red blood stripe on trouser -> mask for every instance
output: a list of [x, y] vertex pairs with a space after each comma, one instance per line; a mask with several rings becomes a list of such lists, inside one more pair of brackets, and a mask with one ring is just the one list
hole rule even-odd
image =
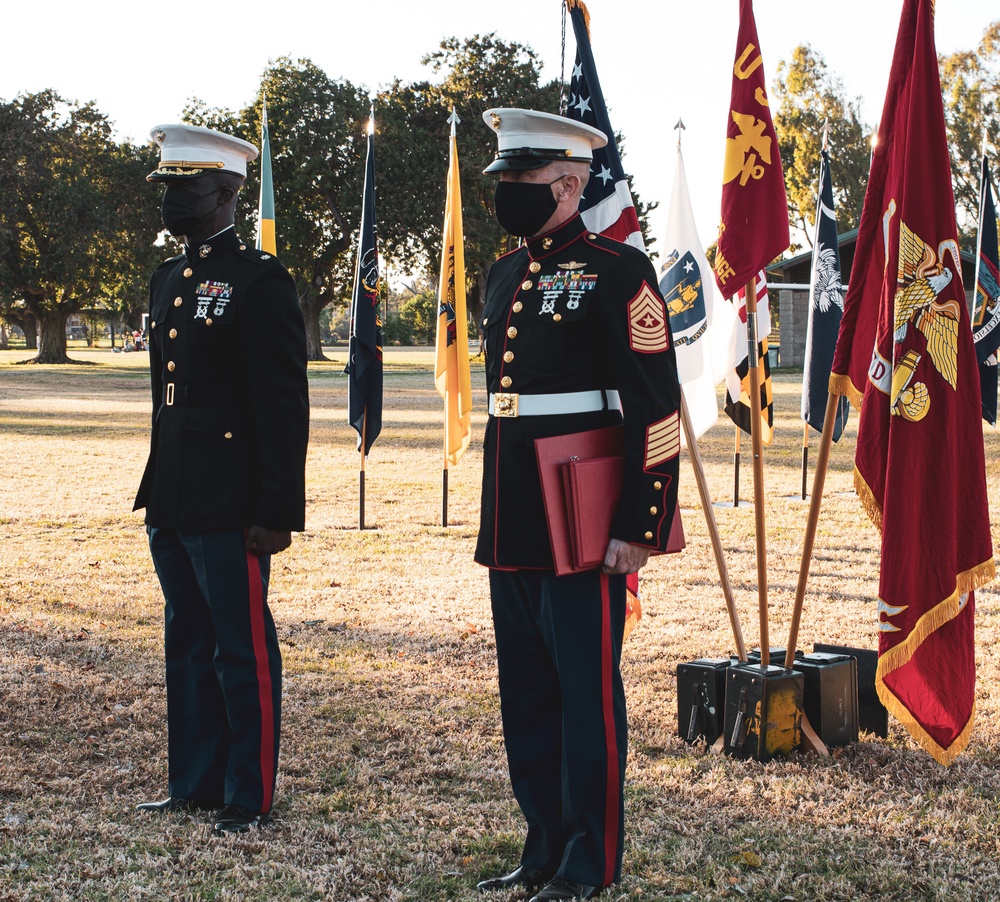
[[269, 812], [272, 806], [274, 782], [274, 718], [272, 685], [265, 634], [263, 581], [259, 558], [247, 552], [251, 638], [256, 665], [261, 728], [260, 767], [262, 786], [261, 813]]
[[601, 669], [602, 702], [605, 732], [607, 763], [605, 815], [605, 865], [604, 886], [610, 885], [613, 881], [617, 855], [619, 799], [619, 757], [614, 715], [613, 680], [613, 654], [611, 630], [610, 599], [608, 574], [600, 573], [602, 624]]

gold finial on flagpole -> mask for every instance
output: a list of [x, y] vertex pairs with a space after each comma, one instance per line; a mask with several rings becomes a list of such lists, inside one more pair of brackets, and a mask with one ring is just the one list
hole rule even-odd
[[452, 107], [450, 115], [447, 120], [451, 126], [451, 136], [456, 136], [456, 126], [462, 121], [458, 115], [454, 107]]
[[683, 130], [686, 130], [686, 127], [683, 122], [682, 118], [679, 118], [677, 124], [673, 127], [677, 132], [677, 146], [678, 152], [681, 148], [681, 144], [682, 134]]

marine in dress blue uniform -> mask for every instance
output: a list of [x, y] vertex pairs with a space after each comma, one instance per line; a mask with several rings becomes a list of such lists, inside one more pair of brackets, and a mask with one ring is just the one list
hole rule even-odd
[[[602, 132], [561, 116], [516, 109], [497, 109], [483, 115], [498, 134], [499, 151], [487, 172], [500, 172], [495, 211], [502, 226], [527, 241], [495, 262], [489, 273], [482, 321], [490, 412], [485, 435], [481, 519], [475, 560], [489, 568], [504, 736], [513, 791], [528, 824], [520, 866], [509, 874], [481, 882], [480, 890], [529, 888], [533, 900], [588, 899], [620, 878], [624, 831], [623, 792], [627, 738], [625, 695], [619, 665], [625, 618], [626, 574], [640, 569], [651, 552], [665, 550], [677, 496], [680, 393], [667, 313], [650, 259], [635, 248], [589, 232], [577, 211], [594, 149], [606, 143]], [[624, 423], [626, 474], [603, 568], [556, 577], [534, 450], [534, 439], [577, 432]]]
[[251, 144], [212, 130], [183, 125], [165, 125], [151, 131], [161, 150], [161, 165], [147, 178], [165, 184], [163, 223], [175, 235], [186, 239], [183, 253], [162, 263], [150, 284], [149, 342], [153, 419], [150, 453], [134, 506], [144, 508], [151, 553], [165, 598], [165, 648], [168, 719], [168, 799], [138, 806], [144, 810], [165, 811], [195, 807], [218, 808], [213, 833], [243, 832], [270, 819], [278, 763], [281, 697], [281, 658], [274, 623], [266, 602], [271, 555], [289, 546], [292, 532], [304, 529], [304, 471], [308, 426], [305, 332], [294, 283], [279, 261], [240, 240], [233, 225], [234, 199], [256, 150]]

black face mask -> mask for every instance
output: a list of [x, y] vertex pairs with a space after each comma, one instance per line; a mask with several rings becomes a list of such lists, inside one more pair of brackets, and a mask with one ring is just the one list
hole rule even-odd
[[502, 228], [510, 234], [519, 237], [529, 237], [537, 234], [557, 209], [558, 203], [551, 190], [551, 185], [566, 176], [561, 176], [550, 183], [541, 183], [506, 181], [498, 182], [494, 198], [495, 216]]
[[164, 226], [173, 236], [178, 237], [186, 236], [195, 230], [204, 217], [197, 214], [198, 203], [201, 199], [215, 193], [219, 189], [213, 189], [203, 194], [198, 194], [191, 190], [178, 185], [168, 184], [164, 192], [161, 207], [161, 219]]

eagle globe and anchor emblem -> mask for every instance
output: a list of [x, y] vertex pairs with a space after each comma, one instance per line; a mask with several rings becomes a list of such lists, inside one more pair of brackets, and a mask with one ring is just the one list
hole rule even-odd
[[[927, 384], [916, 380], [917, 368], [925, 353], [939, 375], [955, 390], [957, 385], [958, 332], [960, 325], [960, 305], [956, 299], [939, 299], [954, 280], [954, 273], [946, 264], [946, 256], [950, 254], [955, 271], [960, 272], [960, 258], [957, 243], [954, 238], [941, 241], [936, 249], [925, 241], [904, 222], [900, 222], [897, 288], [894, 300], [893, 340], [895, 349], [904, 342], [913, 327], [926, 339], [924, 353], [911, 347], [903, 350], [894, 365], [883, 358], [876, 346], [868, 375], [875, 387], [889, 395], [891, 412], [910, 422], [920, 422], [930, 410], [931, 394]], [[885, 233], [896, 208], [895, 201], [891, 201], [884, 217]]]

